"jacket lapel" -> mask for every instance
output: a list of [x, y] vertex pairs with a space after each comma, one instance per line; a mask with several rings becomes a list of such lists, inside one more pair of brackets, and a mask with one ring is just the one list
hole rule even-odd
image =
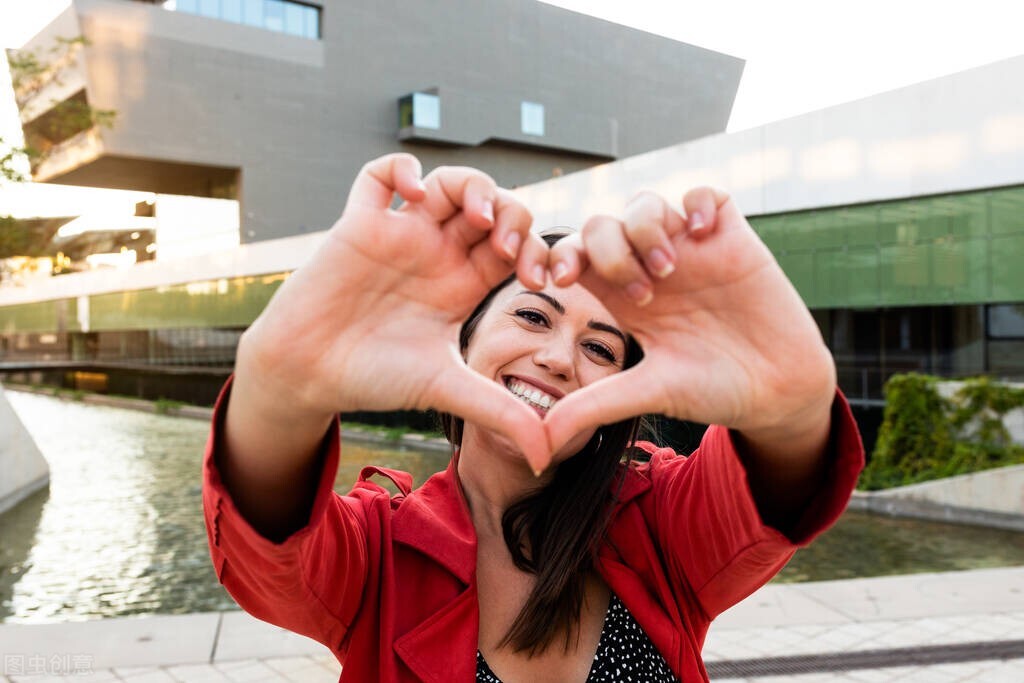
[[434, 475], [421, 487], [408, 496], [395, 512], [392, 522], [393, 540], [415, 550], [458, 579], [465, 588], [441, 609], [426, 616], [419, 624], [397, 638], [393, 650], [420, 679], [433, 683], [468, 682], [474, 681], [479, 619], [475, 581], [477, 540], [465, 497], [456, 473], [458, 459], [456, 454], [445, 471]]

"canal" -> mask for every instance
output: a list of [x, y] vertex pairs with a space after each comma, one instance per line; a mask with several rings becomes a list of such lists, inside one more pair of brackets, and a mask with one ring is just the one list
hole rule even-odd
[[[6, 395], [51, 465], [51, 486], [0, 516], [0, 621], [30, 623], [82, 620], [137, 614], [199, 612], [234, 608], [234, 603], [217, 581], [209, 561], [201, 511], [200, 464], [208, 426], [199, 421], [63, 401], [47, 396], [8, 391]], [[849, 512], [811, 548], [799, 552], [776, 580], [788, 582], [1017, 565], [1024, 565], [1024, 534], [943, 524], [902, 520]], [[417, 485], [447, 464], [444, 452], [379, 447], [345, 442], [335, 488], [347, 492], [362, 466], [370, 463], [412, 472]]]

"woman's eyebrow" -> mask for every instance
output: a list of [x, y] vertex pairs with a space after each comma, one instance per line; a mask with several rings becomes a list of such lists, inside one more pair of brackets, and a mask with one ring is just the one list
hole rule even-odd
[[[627, 343], [625, 334], [614, 326], [595, 320], [588, 321], [588, 327], [595, 330], [607, 332], [615, 335], [620, 338], [623, 344]], [[527, 294], [539, 297], [544, 300], [549, 304], [561, 315], [565, 315], [565, 308], [558, 300], [545, 293], [527, 290], [523, 290], [518, 294]]]
[[595, 330], [607, 332], [619, 337], [624, 346], [627, 342], [625, 335], [622, 331], [609, 324], [593, 320], [588, 321], [588, 327]]
[[528, 290], [523, 290], [518, 294], [530, 294], [541, 298], [551, 305], [558, 313], [564, 315], [565, 313], [565, 308], [559, 301], [547, 294]]

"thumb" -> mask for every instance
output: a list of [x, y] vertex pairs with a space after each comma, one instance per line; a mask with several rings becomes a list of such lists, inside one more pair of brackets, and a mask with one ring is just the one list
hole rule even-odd
[[657, 410], [660, 403], [651, 389], [660, 385], [656, 377], [650, 376], [649, 366], [642, 361], [638, 365], [623, 372], [607, 377], [574, 392], [559, 400], [545, 417], [544, 423], [552, 453], [556, 453], [577, 435], [585, 431], [624, 420]]
[[543, 423], [539, 415], [498, 383], [487, 379], [466, 366], [459, 356], [455, 361], [438, 376], [432, 387], [430, 407], [456, 415], [464, 420], [507, 437], [519, 448], [534, 473], [542, 472], [551, 461], [551, 453]]

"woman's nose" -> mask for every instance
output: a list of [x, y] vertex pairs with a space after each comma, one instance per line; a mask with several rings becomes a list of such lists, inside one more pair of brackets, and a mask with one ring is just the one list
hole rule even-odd
[[553, 336], [544, 344], [539, 347], [534, 355], [535, 363], [545, 368], [551, 373], [565, 380], [573, 379], [574, 369], [573, 348], [571, 342]]

